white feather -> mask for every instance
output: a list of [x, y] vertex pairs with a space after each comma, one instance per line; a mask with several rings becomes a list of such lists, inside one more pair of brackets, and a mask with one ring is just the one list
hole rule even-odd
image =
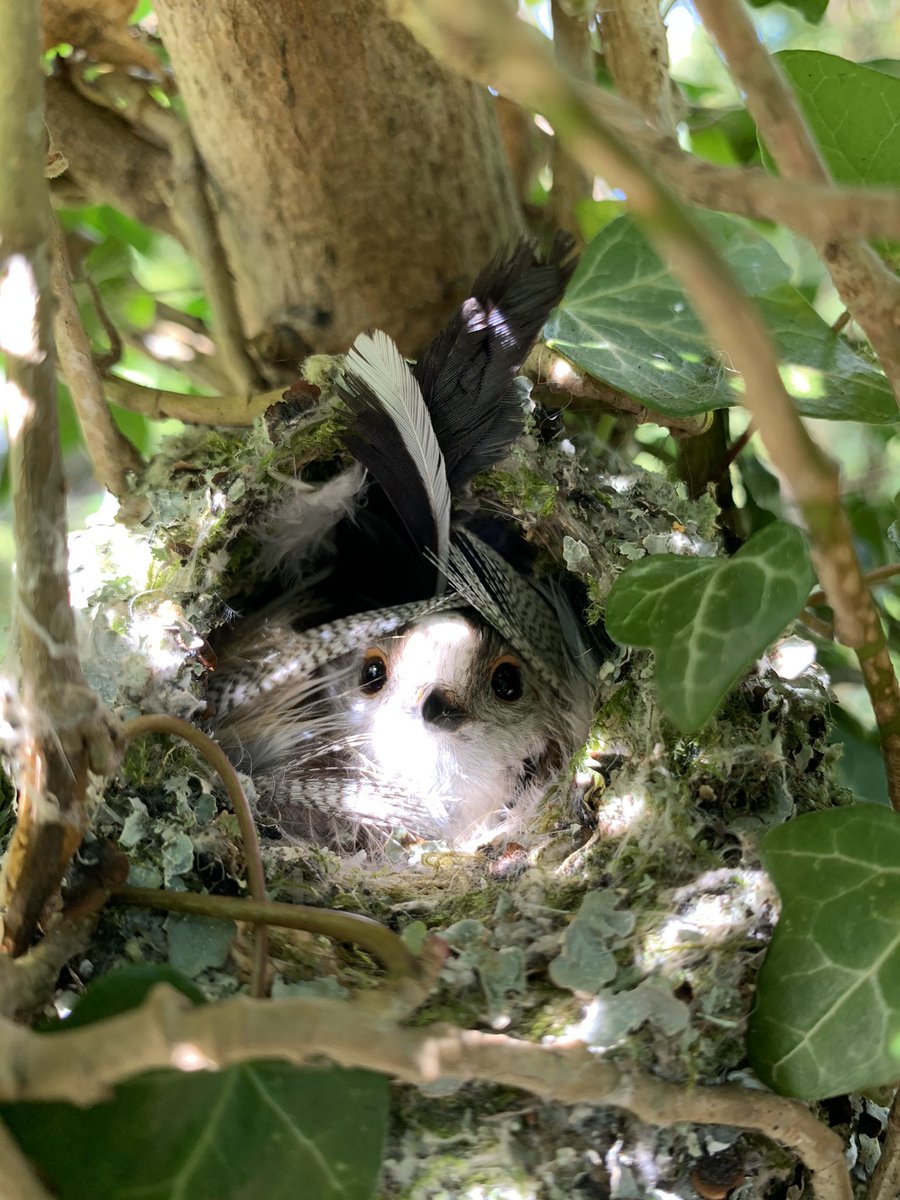
[[420, 388], [409, 367], [393, 340], [382, 331], [376, 330], [371, 334], [362, 333], [358, 336], [347, 356], [345, 370], [355, 375], [377, 398], [397, 429], [406, 448], [414, 462], [427, 493], [437, 533], [437, 560], [440, 568], [439, 579], [443, 580], [449, 553], [449, 539], [451, 499], [443, 456], [432, 426], [431, 419]]

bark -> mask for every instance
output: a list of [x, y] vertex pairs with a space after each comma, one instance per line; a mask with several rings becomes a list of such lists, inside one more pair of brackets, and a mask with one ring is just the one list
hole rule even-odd
[[114, 113], [104, 110], [83, 97], [63, 78], [52, 78], [47, 81], [45, 100], [45, 119], [54, 145], [68, 159], [68, 170], [54, 183], [54, 193], [59, 192], [64, 196], [74, 187], [80, 195], [79, 203], [108, 203], [145, 224], [177, 237], [169, 206], [172, 189], [172, 170], [170, 157], [166, 149], [139, 136]]
[[68, 591], [64, 481], [58, 431], [48, 244], [51, 211], [44, 172], [43, 77], [39, 69], [39, 25], [36, 7], [25, 5], [20, 9], [0, 8], [0, 156], [5, 166], [0, 192], [0, 348], [6, 355], [7, 382], [2, 393], [10, 440], [10, 477], [16, 549], [15, 610], [20, 683], [13, 752], [19, 789], [17, 827], [5, 860], [2, 884], [3, 949], [19, 954], [27, 948], [46, 904], [51, 901], [86, 826], [86, 795], [89, 769], [99, 770], [110, 746], [103, 718], [81, 670]]
[[398, 24], [388, 21], [378, 0], [228, 1], [208, 8], [188, 0], [160, 0], [157, 12], [207, 178], [223, 252], [234, 278], [245, 333], [268, 363], [299, 358], [303, 345], [318, 351], [341, 351], [363, 327], [385, 328], [409, 354], [421, 348], [490, 254], [521, 233], [521, 217], [498, 132], [494, 101], [486, 91], [442, 69]]

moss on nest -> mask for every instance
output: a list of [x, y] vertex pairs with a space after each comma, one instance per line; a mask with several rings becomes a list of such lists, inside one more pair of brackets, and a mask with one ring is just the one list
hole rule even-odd
[[[720, 1080], [742, 1063], [741, 1035], [755, 973], [775, 911], [774, 897], [758, 867], [756, 845], [766, 830], [796, 812], [845, 802], [833, 780], [825, 687], [813, 673], [789, 685], [770, 674], [749, 676], [703, 731], [685, 739], [661, 717], [654, 698], [650, 655], [635, 652], [604, 670], [595, 732], [584, 763], [604, 771], [603, 787], [588, 785], [596, 827], [573, 822], [567, 798], [555, 798], [533, 843], [507, 861], [490, 854], [424, 853], [414, 865], [357, 863], [326, 850], [263, 837], [263, 856], [272, 896], [359, 911], [401, 932], [415, 922], [458, 938], [436, 991], [414, 1019], [500, 1028], [528, 1039], [581, 1035], [663, 1077], [686, 1083]], [[258, 423], [247, 438], [217, 435], [172, 447], [145, 480], [155, 516], [152, 528], [132, 535], [143, 546], [142, 566], [100, 577], [85, 593], [88, 643], [103, 646], [86, 664], [127, 713], [139, 707], [198, 712], [202, 703], [203, 640], [226, 612], [223, 598], [252, 586], [256, 527], [299, 461], [315, 479], [335, 471], [340, 457], [339, 421], [326, 405], [323, 420], [310, 422], [308, 413]], [[571, 1113], [490, 1088], [465, 1088], [450, 1097], [400, 1099], [403, 1121], [389, 1151], [385, 1195], [423, 1199], [522, 1185], [527, 1195], [586, 1195], [604, 1160], [591, 1147], [636, 1149], [650, 1137], [623, 1114]], [[634, 558], [665, 549], [675, 535], [705, 555], [714, 549], [712, 502], [692, 503], [664, 479], [569, 455], [526, 439], [508, 460], [476, 481], [476, 498], [509, 516], [553, 564], [567, 564], [588, 586], [591, 620], [600, 619], [612, 580]], [[207, 766], [190, 750], [144, 740], [132, 748], [98, 815], [98, 832], [125, 844], [137, 878], [198, 890], [240, 890], [242, 858], [231, 816], [210, 810], [224, 803]], [[582, 993], [553, 984], [550, 971], [587, 897], [602, 888], [616, 898], [615, 912], [630, 915], [630, 933], [594, 931], [596, 960], [612, 964], [614, 975]], [[379, 978], [363, 952], [284, 939], [275, 957], [286, 986], [325, 972], [350, 989]], [[105, 969], [118, 958], [166, 958], [170, 921], [160, 914], [114, 912], [102, 921], [94, 960]], [[140, 682], [120, 665], [141, 654], [140, 622], [158, 615], [166, 665], [162, 675], [151, 654]], [[210, 995], [225, 995], [243, 979], [233, 959], [198, 972]], [[673, 1136], [671, 1186], [690, 1156], [687, 1141]], [[615, 1018], [591, 1034], [589, 1014], [605, 1006]]]

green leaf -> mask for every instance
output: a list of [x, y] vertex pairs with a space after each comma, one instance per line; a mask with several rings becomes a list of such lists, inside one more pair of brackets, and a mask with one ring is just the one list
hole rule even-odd
[[0, 1114], [27, 1155], [36, 1161], [60, 1200], [132, 1200], [137, 1194], [144, 1200], [241, 1200], [245, 1197], [264, 1197], [268, 1200], [296, 1200], [298, 1194], [322, 1200], [370, 1200], [374, 1195], [382, 1157], [388, 1098], [388, 1079], [370, 1072], [330, 1068], [314, 1069], [267, 1061], [231, 1067], [221, 1072], [156, 1072], [119, 1085], [110, 1101], [86, 1109], [59, 1103], [0, 1105]]
[[797, 528], [776, 520], [757, 533], [729, 560], [689, 558], [675, 555], [654, 555], [626, 567], [610, 591], [605, 621], [610, 635], [620, 643], [653, 648], [656, 656], [656, 679], [660, 706], [683, 732], [700, 729], [742, 674], [802, 608], [814, 580], [803, 536]]
[[[238, 1200], [259, 1196], [271, 1200], [294, 1200], [300, 1194], [323, 1200], [369, 1200], [375, 1193], [382, 1158], [388, 1108], [388, 1080], [368, 1071], [333, 1068], [298, 1068], [290, 1064], [268, 1061], [237, 1065], [220, 1071], [155, 1071], [119, 1085], [109, 1101], [86, 1108], [59, 1102], [0, 1105], [0, 1115], [27, 1155], [35, 1161], [61, 1200], [171, 1200], [188, 1196], [193, 1200]], [[49, 1032], [59, 1032], [121, 1013], [140, 1004], [151, 987], [162, 981], [176, 987], [197, 1003], [204, 999], [195, 985], [168, 966], [139, 965], [114, 971], [90, 986], [70, 1017]]]
[[[708, 342], [704, 329], [681, 289], [629, 216], [607, 224], [586, 249], [559, 308], [555, 310], [544, 330], [545, 341], [582, 370], [621, 390], [655, 411], [683, 417], [740, 403], [739, 378], [724, 369]], [[883, 423], [897, 421], [897, 406], [883, 375], [832, 331], [798, 292], [787, 284], [788, 268], [772, 247], [743, 221], [718, 214], [703, 214], [699, 220], [732, 269], [743, 289], [756, 299], [781, 356], [783, 379], [801, 414], [812, 416]]]
[[779, 53], [776, 58], [790, 80], [811, 130], [835, 179], [842, 183], [899, 185], [900, 176], [900, 80], [882, 70], [856, 64], [836, 56], [817, 51], [790, 50]]
[[854, 807], [805, 815], [769, 833], [761, 845], [761, 857], [782, 898], [782, 912], [758, 980], [757, 998], [748, 1029], [748, 1050], [754, 1070], [767, 1085], [784, 1094], [815, 1099], [895, 1082], [900, 1075], [900, 890], [896, 884], [900, 865], [900, 815], [880, 805], [862, 804]]
[[88, 1025], [139, 1006], [152, 988], [163, 982], [179, 990], [195, 1004], [205, 1003], [204, 993], [189, 979], [167, 964], [135, 964], [119, 968], [91, 983], [66, 1019], [51, 1027], [47, 1032], [66, 1032], [73, 1028]]
[[[797, 10], [809, 23], [818, 23], [826, 11], [828, 4], [828, 0], [777, 0], [785, 6]], [[753, 8], [767, 7], [776, 0], [748, 0]]]

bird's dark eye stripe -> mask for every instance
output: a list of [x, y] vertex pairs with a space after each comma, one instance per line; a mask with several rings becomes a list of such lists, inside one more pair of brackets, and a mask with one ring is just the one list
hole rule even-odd
[[511, 703], [521, 698], [523, 690], [521, 667], [515, 662], [509, 659], [503, 659], [495, 666], [491, 678], [491, 687], [495, 696], [504, 702]]
[[379, 653], [375, 652], [367, 655], [364, 660], [360, 675], [359, 683], [362, 690], [366, 695], [373, 695], [378, 693], [384, 686], [387, 680], [387, 664], [384, 656]]

